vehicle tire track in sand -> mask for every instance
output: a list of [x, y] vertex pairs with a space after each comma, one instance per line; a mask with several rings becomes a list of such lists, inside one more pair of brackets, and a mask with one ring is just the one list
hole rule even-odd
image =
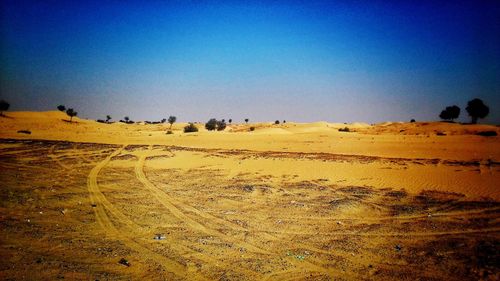
[[[144, 166], [147, 155], [147, 153], [139, 156], [135, 169], [136, 176], [144, 186], [148, 188], [161, 204], [165, 206], [170, 211], [179, 219], [186, 221], [193, 229], [215, 236], [223, 237], [224, 239], [236, 244], [244, 246], [249, 250], [258, 253], [270, 255], [278, 254], [280, 253], [273, 253], [242, 241], [237, 240], [214, 229], [209, 228], [188, 216], [180, 208], [191, 210], [202, 217], [208, 219], [214, 219], [218, 221], [223, 221], [223, 224], [232, 228], [232, 224], [224, 220], [202, 212], [173, 198], [150, 182], [146, 177], [144, 173]], [[303, 261], [300, 263], [294, 263], [294, 265], [310, 272], [316, 272], [328, 274], [330, 276], [332, 275], [345, 276], [345, 272], [341, 272], [330, 268], [325, 268], [315, 263], [307, 261]], [[294, 247], [305, 247], [312, 251], [320, 252], [324, 254], [333, 255], [333, 253], [331, 252], [319, 249], [300, 243], [294, 243]], [[263, 233], [264, 236], [273, 240], [277, 240], [277, 238], [267, 233]], [[249, 233], [249, 230], [238, 226], [238, 229]], [[271, 277], [267, 277], [264, 279], [268, 279], [277, 274], [271, 273]], [[148, 151], [152, 150], [152, 146], [149, 146]]]
[[135, 166], [135, 173], [138, 180], [147, 188], [148, 188], [158, 201], [163, 205], [176, 217], [181, 220], [186, 222], [192, 229], [214, 236], [223, 237], [232, 243], [239, 244], [256, 253], [269, 255], [271, 252], [257, 247], [248, 243], [239, 241], [229, 236], [214, 229], [208, 227], [186, 215], [178, 206], [185, 207], [185, 205], [157, 188], [146, 178], [144, 173], [143, 168], [147, 155], [140, 155], [136, 165]]
[[[115, 208], [104, 197], [100, 191], [97, 182], [97, 177], [102, 168], [107, 165], [111, 158], [119, 154], [125, 147], [125, 145], [112, 153], [101, 162], [94, 167], [89, 174], [87, 183], [90, 196], [91, 203], [96, 205], [94, 209], [96, 220], [109, 237], [116, 239], [124, 243], [128, 247], [139, 253], [144, 259], [151, 259], [155, 261], [159, 261], [162, 266], [169, 272], [183, 279], [188, 278], [186, 267], [176, 261], [169, 259], [146, 248], [135, 241], [118, 230], [107, 215], [105, 209], [117, 216], [120, 221], [130, 227], [130, 221], [119, 212], [109, 210]], [[197, 276], [193, 276], [194, 272], [190, 272], [190, 278], [201, 280], [205, 280], [198, 273]]]

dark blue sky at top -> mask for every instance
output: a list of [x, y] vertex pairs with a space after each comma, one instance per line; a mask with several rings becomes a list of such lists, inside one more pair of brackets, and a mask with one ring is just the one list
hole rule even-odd
[[420, 120], [435, 120], [445, 106], [456, 104], [462, 108], [461, 120], [466, 121], [465, 105], [469, 99], [480, 97], [490, 106], [491, 112], [486, 122], [500, 124], [500, 1], [173, 1], [2, 1], [0, 23], [0, 98], [10, 101], [12, 110], [53, 110], [59, 104], [75, 107], [82, 117], [103, 118], [107, 113], [118, 119], [126, 115], [136, 120], [155, 119], [176, 115], [180, 121], [204, 121], [211, 117], [241, 120], [247, 117], [255, 121], [282, 119], [294, 121], [370, 122]]

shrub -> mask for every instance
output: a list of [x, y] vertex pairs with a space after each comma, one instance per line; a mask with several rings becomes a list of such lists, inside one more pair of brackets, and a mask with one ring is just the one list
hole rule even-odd
[[18, 130], [17, 133], [27, 134], [31, 134], [31, 131], [27, 130]]
[[277, 119], [274, 123], [275, 125], [280, 124], [280, 121], [278, 120]]
[[476, 135], [483, 136], [487, 137], [496, 136], [498, 135], [496, 131], [484, 131], [476, 133]]
[[10, 105], [9, 103], [4, 100], [0, 100], [0, 116], [3, 116], [3, 111], [7, 111], [9, 109]]
[[192, 123], [189, 123], [188, 125], [184, 127], [184, 133], [198, 132], [198, 128]]
[[223, 131], [226, 127], [226, 122], [225, 124], [224, 119], [220, 121], [217, 121], [217, 131]]
[[176, 122], [176, 116], [170, 116], [169, 115], [168, 122], [170, 125], [169, 129], [171, 129], [172, 125]]
[[411, 119], [410, 121], [411, 123], [415, 123], [415, 119]]
[[229, 119], [228, 122], [230, 125], [232, 123], [232, 119]]
[[458, 106], [454, 105], [453, 106], [449, 106], [447, 107], [440, 113], [439, 117], [444, 120], [449, 120], [453, 121], [455, 119], [459, 117], [460, 113], [460, 109]]
[[338, 129], [339, 132], [350, 132], [350, 129], [347, 127], [342, 128]]
[[251, 130], [249, 131], [254, 131], [255, 130], [255, 126], [254, 128], [253, 126], [249, 128]]
[[249, 119], [247, 118], [243, 120], [246, 122], [244, 123], [248, 123], [249, 121]]
[[67, 109], [66, 108], [64, 105], [61, 105], [57, 106], [57, 109], [62, 112], [63, 112]]
[[172, 134], [174, 133], [170, 130], [169, 130], [165, 133], [168, 134]]
[[211, 131], [216, 130], [217, 126], [217, 120], [214, 118], [210, 119], [205, 125], [205, 128], [209, 131]]

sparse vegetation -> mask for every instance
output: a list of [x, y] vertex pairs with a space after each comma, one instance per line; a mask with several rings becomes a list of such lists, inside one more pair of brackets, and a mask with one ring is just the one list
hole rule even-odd
[[342, 128], [338, 129], [339, 132], [350, 132], [350, 129], [347, 127]]
[[466, 110], [471, 118], [471, 122], [472, 124], [476, 124], [479, 118], [483, 119], [484, 118], [489, 114], [489, 107], [485, 105], [483, 101], [480, 99], [476, 98], [470, 101], [469, 101], [467, 105]]
[[249, 128], [250, 131], [254, 131], [255, 130], [255, 126], [254, 128], [253, 126]]
[[168, 123], [170, 124], [169, 131], [172, 127], [172, 126], [176, 121], [176, 116], [169, 116], [168, 121]]
[[460, 116], [460, 109], [458, 106], [454, 105], [453, 106], [449, 106], [444, 109], [440, 114], [439, 117], [444, 120], [448, 120], [452, 121]]
[[205, 128], [209, 131], [211, 131], [216, 130], [217, 126], [217, 120], [214, 118], [210, 119], [205, 125]]
[[0, 100], [0, 116], [4, 116], [3, 112], [8, 110], [10, 106], [10, 104], [4, 100]]
[[174, 133], [170, 130], [169, 130], [165, 133], [168, 134], [172, 134]]
[[280, 124], [280, 122], [281, 121], [277, 120], [273, 123], [276, 125]]
[[57, 109], [62, 112], [63, 112], [67, 109], [66, 108], [64, 105], [61, 105], [57, 106]]
[[184, 133], [198, 132], [198, 128], [193, 124], [195, 123], [189, 123], [188, 125], [184, 127]]
[[72, 122], [72, 118], [76, 116], [77, 116], [78, 113], [76, 111], [75, 112], [73, 108], [69, 108], [66, 110], [66, 114], [70, 117], [70, 120], [68, 121]]
[[489, 137], [493, 136], [497, 136], [498, 135], [496, 131], [480, 131], [482, 132], [478, 132], [477, 135], [482, 136]]
[[222, 121], [217, 121], [217, 131], [223, 131], [226, 127], [226, 122], [225, 124], [224, 119], [220, 120]]

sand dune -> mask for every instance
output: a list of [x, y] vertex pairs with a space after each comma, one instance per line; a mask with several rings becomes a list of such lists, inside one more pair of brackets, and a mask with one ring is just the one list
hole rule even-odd
[[[363, 279], [400, 280], [416, 275], [435, 280], [450, 279], [450, 272], [459, 279], [475, 279], [499, 275], [491, 261], [497, 258], [491, 253], [499, 242], [500, 183], [500, 144], [498, 136], [486, 137], [475, 135], [482, 131], [498, 131], [498, 127], [489, 125], [464, 125], [438, 122], [390, 123], [371, 125], [359, 123], [347, 124], [320, 122], [275, 124], [270, 123], [230, 124], [224, 132], [208, 132], [198, 123], [199, 133], [182, 133], [185, 123], [174, 123], [172, 135], [165, 134], [169, 124], [104, 124], [77, 118], [71, 124], [62, 112], [11, 112], [0, 119], [0, 160], [2, 191], [0, 225], [1, 257], [13, 266], [0, 268], [1, 279], [87, 279], [216, 280], [359, 280]], [[121, 257], [133, 264], [129, 268], [118, 263]], [[164, 240], [153, 239], [157, 233], [164, 235]], [[350, 128], [351, 132], [339, 132], [344, 127]], [[31, 134], [17, 132], [28, 129]]]

